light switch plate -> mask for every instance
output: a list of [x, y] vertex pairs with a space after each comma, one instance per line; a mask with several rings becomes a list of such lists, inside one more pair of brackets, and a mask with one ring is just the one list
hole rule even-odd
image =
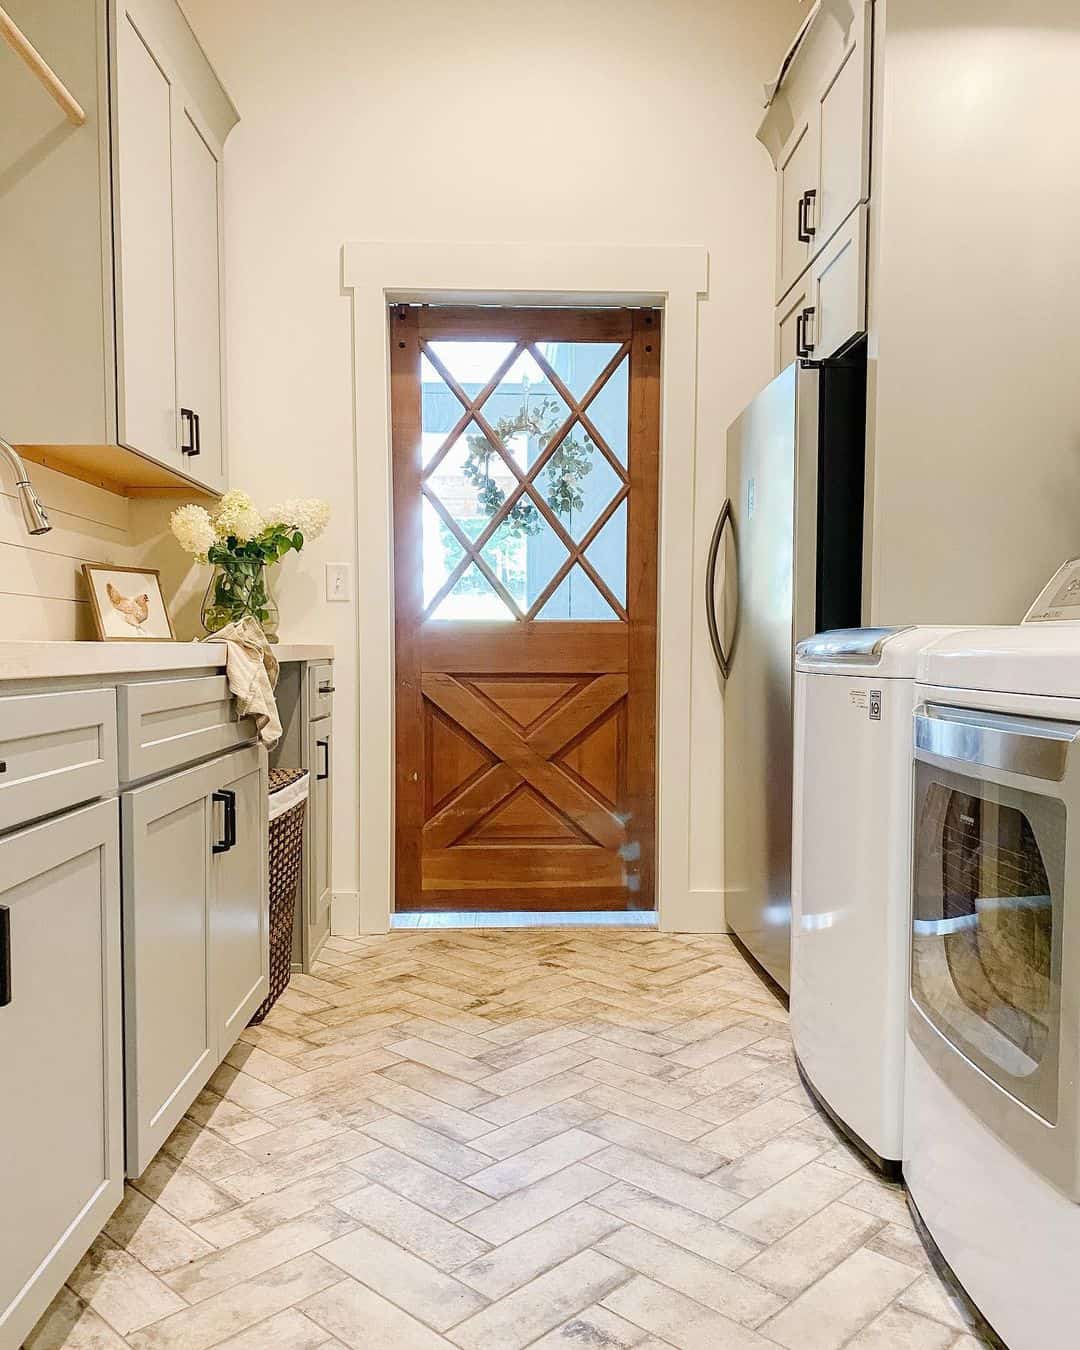
[[350, 568], [348, 564], [340, 563], [326, 563], [325, 568], [325, 578], [326, 598], [327, 602], [347, 602], [351, 597], [351, 583]]

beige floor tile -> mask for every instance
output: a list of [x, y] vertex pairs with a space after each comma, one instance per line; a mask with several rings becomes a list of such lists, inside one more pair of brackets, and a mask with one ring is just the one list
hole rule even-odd
[[337, 1202], [337, 1207], [370, 1229], [445, 1272], [452, 1271], [468, 1262], [483, 1258], [490, 1248], [488, 1243], [464, 1231], [457, 1225], [380, 1185], [372, 1184]]
[[282, 1058], [243, 1040], [238, 1040], [226, 1054], [224, 1062], [258, 1080], [272, 1085], [297, 1073], [297, 1067], [288, 1059]]
[[603, 1111], [621, 1116], [685, 1142], [691, 1142], [711, 1133], [710, 1124], [697, 1117], [661, 1105], [620, 1089], [595, 1085], [582, 1097], [588, 1104], [600, 1107]]
[[844, 1198], [846, 1203], [901, 1227], [914, 1227], [902, 1187], [873, 1180], [867, 1180], [859, 1183], [848, 1191]]
[[406, 1060], [422, 1065], [468, 1083], [475, 1083], [478, 1079], [488, 1077], [491, 1071], [489, 1067], [475, 1058], [462, 1055], [456, 1051], [420, 1038], [408, 1038], [388, 1044], [387, 1050]]
[[510, 1068], [500, 1071], [489, 1072], [481, 1084], [485, 1091], [503, 1097], [520, 1092], [567, 1073], [592, 1057], [583, 1051], [575, 1044], [530, 1057]]
[[605, 1060], [591, 1059], [579, 1066], [578, 1072], [612, 1088], [621, 1089], [650, 1101], [677, 1111], [684, 1110], [700, 1101], [702, 1094], [679, 1086], [678, 1081], [668, 1078], [658, 1079]]
[[332, 1333], [340, 1342], [354, 1350], [446, 1350], [450, 1343], [384, 1298], [354, 1280], [345, 1280], [304, 1302], [300, 1308], [309, 1318]]
[[209, 1079], [209, 1086], [212, 1091], [256, 1113], [265, 1107], [272, 1106], [288, 1100], [288, 1095], [277, 1088], [262, 1082], [227, 1064], [222, 1064]]
[[627, 1270], [592, 1250], [579, 1253], [454, 1328], [447, 1337], [464, 1350], [519, 1350], [575, 1313], [599, 1300], [628, 1278]]
[[711, 1179], [751, 1199], [808, 1163], [819, 1157], [820, 1147], [813, 1143], [781, 1136], [723, 1166], [711, 1174]]
[[321, 1248], [320, 1255], [412, 1316], [438, 1331], [445, 1331], [486, 1306], [488, 1301], [474, 1290], [371, 1230], [361, 1228]]
[[[476, 1115], [491, 1123], [492, 1128], [512, 1123], [540, 1109], [576, 1096], [595, 1086], [594, 1082], [578, 1073], [567, 1072], [557, 1074], [543, 1081], [496, 1099], [477, 1108]], [[484, 1080], [484, 1086], [488, 1091], [490, 1080]]]
[[342, 1123], [315, 1117], [280, 1127], [238, 1144], [236, 1148], [254, 1162], [267, 1163], [279, 1157], [344, 1133], [349, 1128]]
[[764, 1333], [789, 1350], [836, 1350], [876, 1317], [916, 1276], [911, 1269], [880, 1255], [862, 1249], [853, 1253], [763, 1326]]
[[619, 1147], [613, 1147], [592, 1156], [589, 1165], [652, 1195], [665, 1199], [712, 1219], [721, 1219], [742, 1203], [742, 1198], [714, 1183], [685, 1173], [662, 1162]]
[[579, 1027], [557, 1026], [530, 1036], [513, 1045], [495, 1049], [490, 1045], [482, 1057], [493, 1073], [504, 1071], [552, 1052], [561, 1050], [585, 1039], [587, 1033]]
[[906, 1309], [950, 1326], [959, 1331], [971, 1330], [970, 1319], [960, 1300], [951, 1294], [934, 1275], [928, 1274], [920, 1277], [905, 1290], [898, 1301]]
[[328, 1332], [309, 1319], [297, 1309], [293, 1308], [279, 1313], [249, 1329], [220, 1343], [218, 1350], [271, 1350], [317, 1350], [322, 1347], [326, 1350], [332, 1350], [341, 1344]]
[[469, 1185], [495, 1198], [501, 1198], [536, 1182], [607, 1147], [604, 1140], [582, 1130], [571, 1129], [502, 1161], [493, 1164], [469, 1176]]
[[607, 1177], [584, 1163], [576, 1163], [502, 1199], [461, 1221], [463, 1228], [494, 1244], [500, 1244], [508, 1241], [547, 1219], [567, 1209], [609, 1185]]
[[299, 1217], [321, 1206], [337, 1200], [363, 1188], [368, 1184], [365, 1178], [350, 1167], [343, 1164], [285, 1186], [279, 1190], [238, 1205], [227, 1213], [218, 1215], [195, 1225], [195, 1232], [216, 1248], [224, 1248]]
[[728, 1160], [738, 1159], [755, 1150], [806, 1116], [810, 1110], [805, 1106], [778, 1096], [742, 1114], [724, 1125], [699, 1138], [701, 1145], [712, 1149]]
[[449, 1138], [446, 1134], [410, 1119], [392, 1114], [363, 1127], [365, 1133], [382, 1144], [432, 1167], [450, 1177], [460, 1178], [467, 1177], [490, 1165], [490, 1159], [476, 1148]]
[[932, 1268], [930, 1259], [917, 1234], [913, 1228], [889, 1223], [880, 1228], [865, 1244], [869, 1249], [911, 1266], [922, 1273], [929, 1273]]
[[155, 1275], [105, 1235], [101, 1235], [95, 1241], [69, 1278], [68, 1284], [75, 1293], [123, 1336], [185, 1306], [184, 1301]]
[[532, 1228], [455, 1271], [455, 1276], [492, 1300], [498, 1299], [596, 1242], [620, 1226], [622, 1220], [582, 1202]]
[[[605, 1350], [630, 1350], [634, 1347], [642, 1347], [649, 1337], [644, 1331], [597, 1304], [584, 1310], [534, 1342], [533, 1350], [580, 1350], [584, 1347], [601, 1347]], [[661, 1342], [652, 1342], [659, 1347]]]
[[623, 1116], [605, 1113], [588, 1122], [585, 1127], [588, 1132], [611, 1144], [617, 1145], [662, 1162], [698, 1177], [717, 1172], [718, 1157], [713, 1151], [681, 1140]]
[[811, 1162], [797, 1172], [787, 1177], [730, 1213], [725, 1221], [728, 1225], [762, 1242], [773, 1243], [832, 1201], [851, 1190], [854, 1179]]
[[203, 1128], [193, 1120], [185, 1117], [181, 1119], [163, 1146], [164, 1152], [210, 1180], [216, 1180], [248, 1170], [252, 1167], [252, 1160], [242, 1151], [216, 1134], [212, 1129]]
[[671, 1055], [670, 1062], [692, 1070], [701, 1069], [731, 1054], [761, 1042], [762, 1034], [758, 1029], [736, 1024], [718, 1032], [713, 1036], [693, 1041], [679, 1049]]
[[828, 1205], [769, 1246], [746, 1266], [743, 1273], [788, 1298], [794, 1298], [861, 1246], [879, 1230], [880, 1220], [845, 1206], [842, 1200]]
[[775, 1350], [775, 1346], [753, 1331], [644, 1276], [637, 1276], [604, 1298], [602, 1306], [682, 1350], [739, 1350]]
[[385, 1085], [372, 1093], [372, 1100], [394, 1113], [412, 1120], [461, 1143], [465, 1143], [489, 1131], [491, 1126], [486, 1123], [487, 1117], [477, 1118], [499, 1103], [491, 1102], [476, 1108], [476, 1113], [466, 1112], [430, 1097], [411, 1088], [383, 1081]]
[[380, 1148], [352, 1161], [358, 1176], [379, 1184], [447, 1219], [459, 1221], [491, 1204], [491, 1197], [419, 1161], [389, 1148]]
[[411, 1088], [452, 1106], [468, 1110], [491, 1099], [492, 1094], [475, 1085], [418, 1062], [406, 1061], [380, 1070], [380, 1076], [392, 1083]]
[[155, 1157], [139, 1178], [134, 1179], [131, 1184], [139, 1191], [182, 1222], [190, 1225], [214, 1215], [225, 1212], [236, 1204], [234, 1197], [163, 1152]]
[[783, 1306], [784, 1301], [771, 1291], [740, 1274], [732, 1272], [653, 1233], [627, 1224], [595, 1245], [596, 1249], [622, 1265], [677, 1291], [743, 1325], [756, 1326]]
[[374, 1073], [384, 1067], [399, 1062], [399, 1057], [386, 1050], [364, 1051], [356, 1056], [298, 1074], [280, 1081], [278, 1087], [282, 1093], [291, 1097], [301, 1097], [313, 1095], [340, 1086], [349, 1086], [359, 1074]]
[[590, 1204], [607, 1211], [618, 1219], [654, 1233], [685, 1249], [731, 1270], [740, 1268], [761, 1251], [761, 1245], [739, 1233], [733, 1232], [714, 1220], [667, 1200], [647, 1193], [625, 1183], [619, 1182], [591, 1198]]
[[295, 1151], [269, 1163], [253, 1167], [251, 1171], [222, 1179], [222, 1186], [239, 1201], [246, 1202], [282, 1189], [293, 1182], [328, 1170], [337, 1164], [347, 1162], [379, 1147], [378, 1143], [356, 1130], [348, 1130], [331, 1138]]
[[599, 1108], [589, 1106], [575, 1097], [538, 1110], [532, 1114], [477, 1138], [471, 1146], [496, 1159], [509, 1157], [523, 1150], [576, 1126], [584, 1126], [601, 1115]]
[[105, 1234], [155, 1274], [170, 1270], [213, 1251], [212, 1244], [133, 1187], [126, 1186], [122, 1203], [105, 1225]]
[[955, 1330], [911, 1312], [898, 1305], [892, 1305], [866, 1326], [848, 1344], [851, 1350], [950, 1350], [955, 1340]]
[[126, 1343], [95, 1311], [69, 1289], [63, 1288], [24, 1344], [23, 1350], [124, 1350]]
[[357, 1222], [342, 1211], [328, 1206], [323, 1206], [221, 1250], [198, 1259], [164, 1277], [166, 1283], [190, 1304], [196, 1304], [218, 1295], [238, 1284], [261, 1275], [295, 1258], [319, 1248], [354, 1229]]

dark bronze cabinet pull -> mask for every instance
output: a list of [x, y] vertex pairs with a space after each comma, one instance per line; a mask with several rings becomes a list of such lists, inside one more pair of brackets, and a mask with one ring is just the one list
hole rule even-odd
[[[181, 446], [181, 453], [191, 457], [201, 454], [201, 434], [199, 414], [188, 408], [180, 408], [180, 414], [182, 427]], [[185, 423], [190, 431], [190, 437], [185, 444], [183, 430]]]
[[10, 925], [10, 911], [8, 907], [0, 906], [0, 1007], [8, 1006], [12, 1000], [12, 977], [11, 954]]
[[324, 780], [329, 778], [330, 771], [329, 754], [329, 739], [321, 739], [316, 741], [316, 745], [322, 752], [322, 771], [316, 773], [316, 780]]
[[212, 797], [213, 802], [222, 802], [224, 806], [224, 837], [212, 845], [212, 853], [217, 854], [229, 851], [237, 844], [236, 792], [228, 789], [213, 792]]

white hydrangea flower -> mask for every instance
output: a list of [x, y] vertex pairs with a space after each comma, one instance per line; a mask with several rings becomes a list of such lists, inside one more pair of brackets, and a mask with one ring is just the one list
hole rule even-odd
[[213, 521], [205, 508], [194, 503], [177, 508], [171, 515], [170, 524], [173, 535], [183, 549], [201, 561], [205, 561], [208, 550], [217, 540]]
[[330, 505], [321, 499], [311, 498], [307, 499], [289, 499], [269, 509], [266, 513], [266, 524], [281, 524], [301, 532], [306, 542], [314, 539], [323, 533], [329, 520], [330, 512]]
[[241, 543], [249, 541], [259, 535], [266, 526], [261, 514], [249, 496], [244, 491], [232, 490], [225, 493], [220, 500], [214, 516], [214, 522], [218, 538], [222, 540], [232, 535]]

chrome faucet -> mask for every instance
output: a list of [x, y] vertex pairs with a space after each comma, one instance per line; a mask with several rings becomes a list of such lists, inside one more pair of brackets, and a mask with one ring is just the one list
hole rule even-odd
[[41, 535], [50, 531], [52, 527], [45, 509], [32, 486], [25, 464], [12, 445], [0, 435], [0, 457], [7, 459], [15, 473], [16, 489], [26, 529], [30, 535]]

